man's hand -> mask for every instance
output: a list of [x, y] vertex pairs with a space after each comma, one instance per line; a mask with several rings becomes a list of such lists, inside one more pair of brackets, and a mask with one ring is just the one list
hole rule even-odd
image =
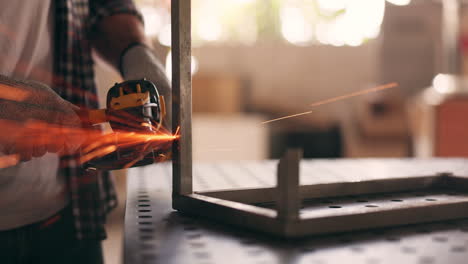
[[145, 36], [143, 25], [136, 16], [128, 14], [118, 14], [103, 18], [94, 30], [93, 39], [94, 46], [100, 55], [109, 62], [117, 69], [120, 70], [125, 80], [136, 80], [145, 78], [155, 84], [160, 94], [164, 96], [167, 114], [164, 126], [170, 129], [171, 105], [171, 86], [167, 77], [163, 66], [159, 59], [155, 56], [151, 49], [151, 41]]
[[148, 80], [154, 83], [158, 91], [164, 98], [166, 105], [166, 114], [164, 124], [165, 128], [170, 128], [171, 106], [171, 87], [168, 78], [166, 77], [164, 69], [162, 65], [153, 53], [151, 49], [144, 45], [135, 45], [127, 50], [123, 55], [121, 63], [121, 70], [124, 78], [128, 80], [134, 80], [146, 78]]
[[0, 95], [2, 90], [12, 90], [24, 95], [13, 100], [1, 100], [0, 107], [0, 123], [2, 128], [0, 131], [0, 150], [5, 154], [14, 154], [19, 156], [20, 160], [25, 161], [35, 157], [43, 156], [46, 152], [58, 153], [62, 155], [70, 155], [76, 152], [86, 138], [86, 132], [81, 127], [81, 120], [75, 111], [77, 107], [64, 100], [49, 87], [43, 84], [37, 82], [21, 81], [16, 81], [0, 75]]

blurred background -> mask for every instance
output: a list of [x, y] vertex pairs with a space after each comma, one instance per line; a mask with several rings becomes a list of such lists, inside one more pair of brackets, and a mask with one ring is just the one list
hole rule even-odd
[[[467, 88], [463, 76], [468, 73], [468, 10], [463, 1], [451, 0], [193, 0], [192, 22], [193, 56], [193, 152], [195, 161], [244, 160], [259, 160], [279, 157], [287, 147], [303, 147], [305, 158], [326, 158], [468, 156], [467, 126], [465, 117], [468, 112]], [[171, 72], [170, 0], [135, 0], [143, 14], [147, 33], [153, 39], [157, 54], [165, 64], [170, 79]], [[312, 103], [370, 88], [390, 82], [397, 82], [399, 87], [311, 108]], [[103, 100], [107, 90], [121, 77], [100, 60], [96, 65], [98, 86]], [[266, 124], [261, 122], [311, 110], [311, 114]], [[120, 170], [118, 178], [122, 202], [125, 198], [125, 172]], [[112, 238], [105, 243], [113, 244]]]

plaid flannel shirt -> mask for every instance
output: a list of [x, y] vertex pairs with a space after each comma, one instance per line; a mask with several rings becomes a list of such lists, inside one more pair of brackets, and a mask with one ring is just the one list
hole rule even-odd
[[[55, 0], [55, 26], [54, 83], [53, 88], [65, 99], [79, 106], [92, 109], [98, 107], [97, 95], [94, 80], [93, 63], [89, 38], [90, 34], [98, 22], [107, 16], [122, 13], [134, 14], [142, 19], [131, 0]], [[75, 219], [76, 235], [78, 239], [104, 239], [106, 235], [104, 228], [105, 219], [108, 212], [117, 206], [117, 200], [113, 182], [108, 173], [99, 173], [95, 171], [85, 170], [72, 160], [68, 159], [63, 170], [67, 178], [69, 193]]]

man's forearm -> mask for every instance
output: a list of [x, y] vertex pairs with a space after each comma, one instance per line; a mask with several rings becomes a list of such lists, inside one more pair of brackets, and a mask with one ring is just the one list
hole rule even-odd
[[165, 120], [165, 125], [168, 127], [170, 123], [171, 103], [171, 87], [163, 66], [160, 60], [156, 57], [151, 48], [149, 39], [144, 34], [144, 29], [142, 24], [136, 16], [126, 14], [113, 15], [102, 20], [98, 27], [101, 33], [96, 35], [95, 46], [102, 56], [119, 70], [125, 79], [130, 80], [145, 78], [155, 84], [159, 92], [165, 98], [167, 114]]
[[93, 35], [93, 46], [102, 57], [117, 69], [119, 69], [120, 58], [122, 53], [127, 47], [133, 43], [142, 43], [150, 47], [151, 47], [151, 43], [144, 33], [144, 28], [140, 20], [136, 16], [129, 14], [116, 14], [102, 19], [98, 25]]

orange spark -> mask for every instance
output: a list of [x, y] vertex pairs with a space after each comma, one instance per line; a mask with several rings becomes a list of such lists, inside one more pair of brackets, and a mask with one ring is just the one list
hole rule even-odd
[[19, 155], [15, 154], [11, 154], [13, 155], [9, 155], [0, 157], [0, 167], [1, 169], [9, 167], [14, 166], [19, 163], [20, 158], [19, 160]]
[[147, 151], [151, 144], [149, 143], [147, 143], [140, 152], [137, 158], [136, 158], [122, 167], [125, 169], [129, 168], [131, 167], [140, 160], [144, 158], [149, 152], [147, 152]]
[[[397, 87], [398, 83], [395, 82], [382, 85], [372, 88], [363, 90], [349, 94], [335, 97], [328, 99], [316, 102], [310, 105], [311, 107], [315, 107], [339, 101], [353, 97], [383, 90]], [[262, 122], [261, 124], [266, 124], [277, 121], [304, 115], [310, 114], [314, 111], [309, 111], [301, 113], [295, 114], [294, 114], [274, 119]]]
[[[30, 120], [23, 122], [0, 119], [0, 144], [4, 145], [7, 156], [0, 157], [0, 168], [16, 165], [20, 161], [43, 155], [47, 152], [57, 153], [61, 156], [74, 156], [80, 153], [80, 163], [86, 163], [91, 161], [99, 163], [99, 159], [117, 151], [133, 151], [137, 153], [133, 158], [137, 158], [126, 166], [131, 166], [151, 152], [167, 153], [167, 155], [158, 156], [154, 160], [155, 162], [167, 160], [171, 158], [170, 151], [171, 142], [179, 138], [178, 132], [174, 135], [169, 133], [163, 126], [155, 133], [137, 131], [135, 132], [117, 132], [103, 135], [100, 131], [89, 128], [63, 126], [56, 124], [51, 124], [38, 120]], [[120, 162], [116, 159], [116, 163]]]
[[391, 88], [394, 88], [398, 86], [398, 83], [394, 82], [378, 86], [373, 88], [367, 89], [349, 94], [336, 97], [316, 102], [309, 106], [314, 107], [342, 100], [357, 96], [379, 91]]
[[265, 124], [273, 122], [282, 120], [290, 118], [304, 115], [310, 114], [314, 111], [308, 111], [306, 112], [300, 113], [286, 116], [270, 120], [262, 122], [261, 124]]
[[17, 102], [23, 101], [27, 98], [28, 94], [27, 92], [16, 87], [3, 84], [0, 83], [0, 98], [13, 101], [19, 101]]
[[101, 148], [90, 153], [82, 156], [80, 160], [81, 163], [85, 163], [95, 158], [104, 156], [115, 151], [118, 148], [114, 145], [113, 145], [102, 148]]

